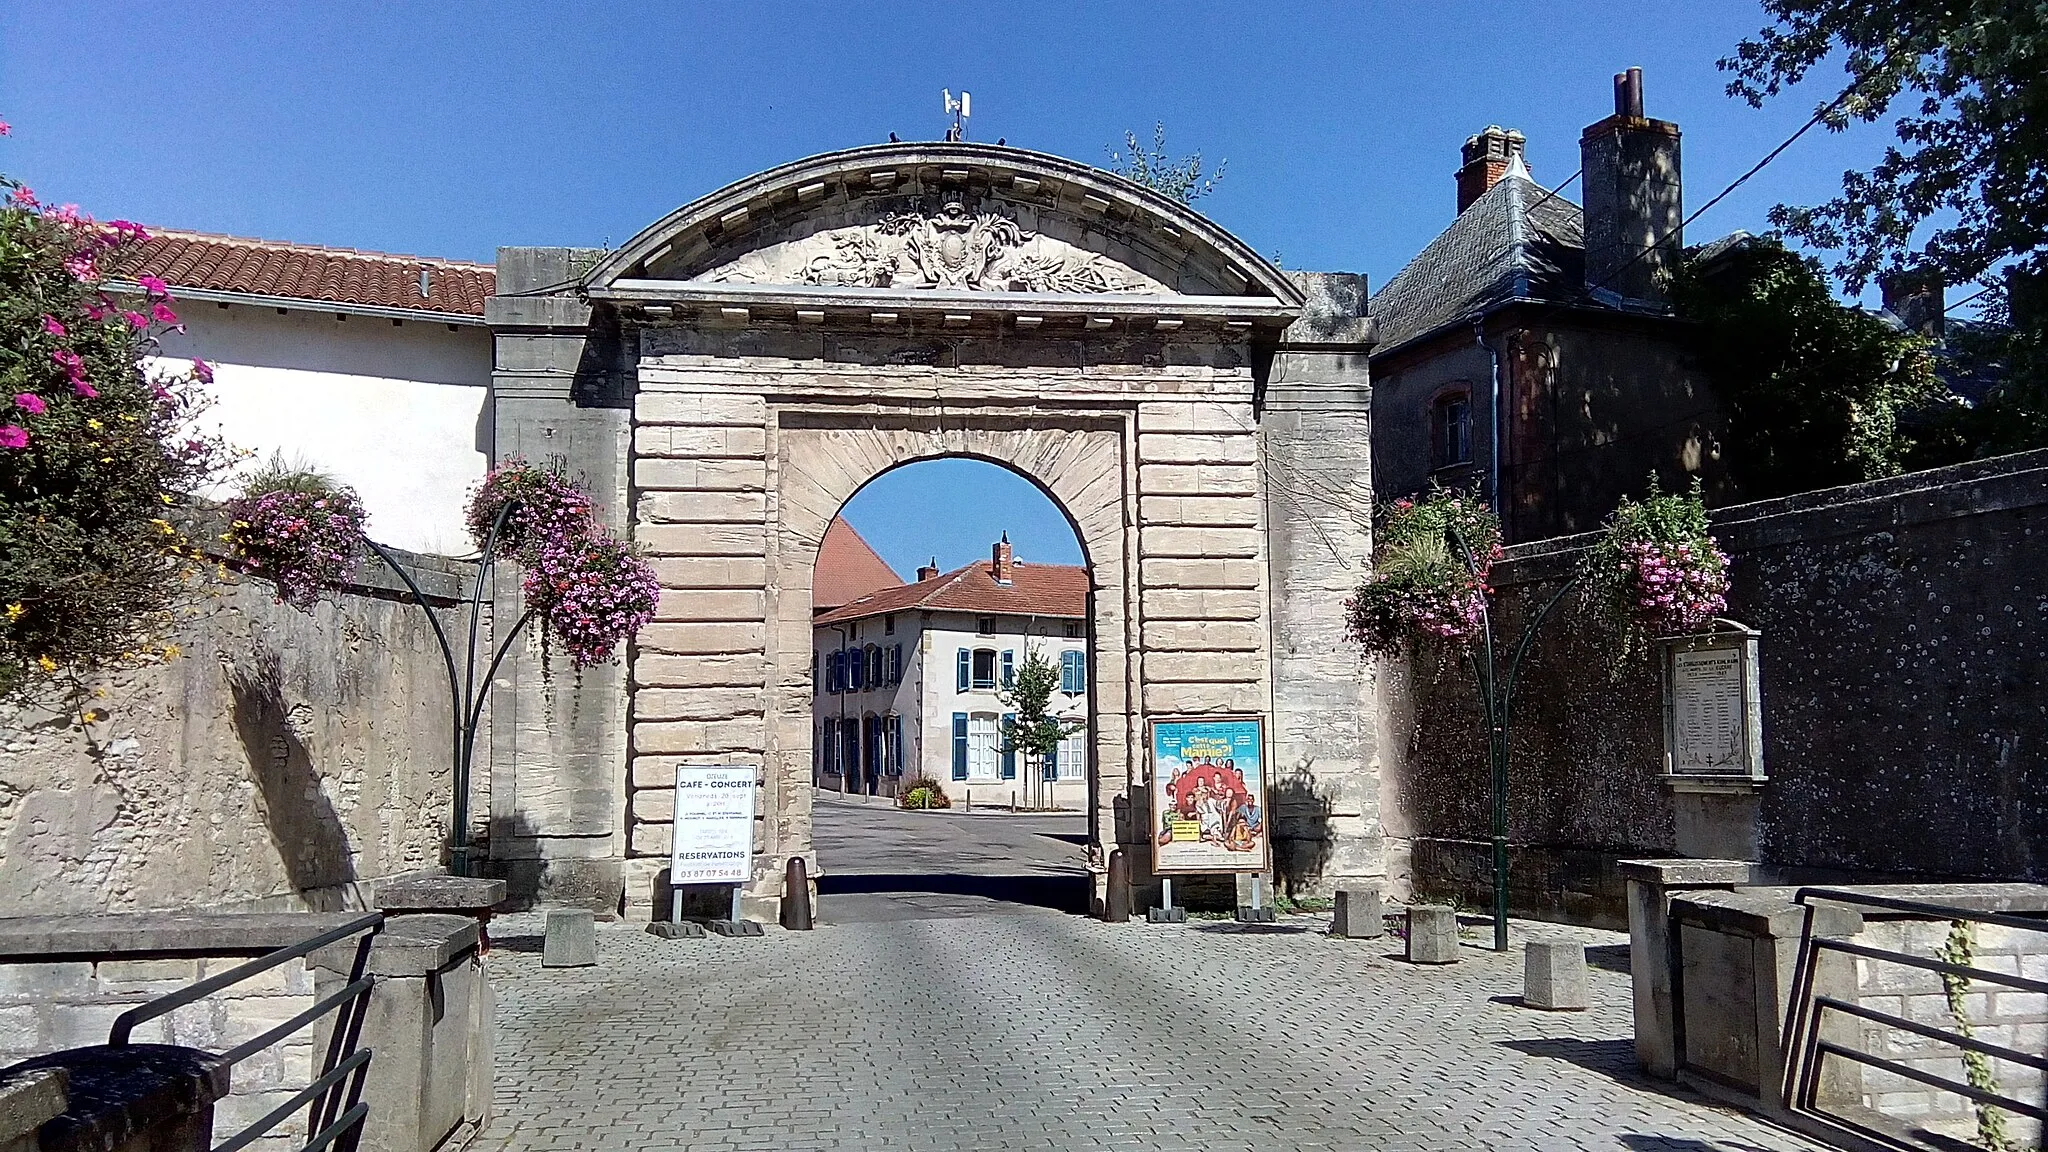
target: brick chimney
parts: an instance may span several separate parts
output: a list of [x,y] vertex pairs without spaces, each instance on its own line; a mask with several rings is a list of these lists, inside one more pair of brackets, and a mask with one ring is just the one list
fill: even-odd
[[999,542],[994,545],[992,553],[992,576],[998,585],[1008,585],[1012,583],[1014,574],[1013,548],[1005,532]]
[[1457,209],[1460,214],[1505,176],[1514,160],[1524,156],[1525,138],[1521,132],[1494,125],[1468,138],[1462,149],[1463,165],[1456,174],[1457,194]]
[[1581,140],[1584,212],[1585,275],[1587,288],[1637,301],[1666,303],[1669,278],[1678,268],[1683,248],[1680,137],[1677,124],[1645,117],[1641,68],[1631,68],[1614,76],[1615,114],[1585,128]]
[[1881,274],[1878,279],[1884,309],[1894,315],[1910,330],[1935,340],[1942,339],[1945,328],[1945,284],[1938,274],[1928,271],[1910,271]]
[[919,567],[916,571],[916,581],[920,582],[938,577],[940,571],[936,564],[935,555],[927,565]]

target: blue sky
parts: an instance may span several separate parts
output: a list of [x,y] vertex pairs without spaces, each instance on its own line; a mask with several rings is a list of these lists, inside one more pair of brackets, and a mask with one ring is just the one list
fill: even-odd
[[[837,147],[942,134],[941,88],[974,92],[970,135],[1100,163],[1124,131],[1166,122],[1169,147],[1229,161],[1225,180],[1200,209],[1287,267],[1362,271],[1378,286],[1450,221],[1459,144],[1489,122],[1524,130],[1534,177],[1553,184],[1576,170],[1578,130],[1611,110],[1610,75],[1632,64],[1645,68],[1648,112],[1682,125],[1688,207],[1703,203],[1797,127],[1833,90],[1798,92],[1760,112],[1727,97],[1713,62],[1764,21],[1755,0],[1293,4],[757,3],[643,5],[632,11],[565,3],[164,3],[136,5],[21,4],[0,8],[0,113],[16,130],[0,147],[0,170],[101,217],[305,242],[485,260],[499,244],[617,245],[676,206],[768,166]],[[1816,131],[1694,225],[1688,240],[1761,227],[1771,204],[1825,200],[1845,169],[1874,161],[1889,132],[1867,128],[1838,136]],[[888,514],[925,526],[966,520],[980,539],[1009,512],[972,484]]]

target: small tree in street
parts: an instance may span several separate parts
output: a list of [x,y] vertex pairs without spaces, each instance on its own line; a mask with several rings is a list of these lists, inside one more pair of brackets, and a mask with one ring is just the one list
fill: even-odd
[[1034,788],[1042,788],[1044,763],[1065,737],[1085,728],[1087,722],[1053,714],[1051,702],[1061,683],[1061,668],[1035,648],[1028,647],[1009,687],[998,694],[998,698],[1013,712],[1005,721],[1003,751],[1013,754],[1021,752],[1026,758],[1025,769]]

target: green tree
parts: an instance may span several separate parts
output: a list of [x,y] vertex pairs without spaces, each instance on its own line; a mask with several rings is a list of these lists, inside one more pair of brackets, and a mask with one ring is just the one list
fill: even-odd
[[1688,268],[1675,278],[1672,292],[1679,315],[1698,323],[1697,356],[1712,379],[1728,421],[1725,448],[1729,467],[1745,498],[1760,499],[1876,478],[1903,471],[1914,443],[1906,418],[1948,395],[1935,376],[1931,347],[1925,339],[1834,299],[1817,260],[1792,252],[1774,240],[1758,238],[1704,269]]
[[1845,172],[1841,195],[1819,206],[1778,206],[1771,222],[1802,244],[1842,254],[1833,271],[1855,293],[1874,277],[1891,272],[1935,272],[1950,285],[1982,284],[1985,317],[1996,327],[1956,351],[1962,370],[1991,373],[2005,381],[1987,401],[1985,417],[1950,429],[1979,453],[2048,444],[2048,306],[2048,188],[2048,8],[2031,0],[1764,0],[1773,22],[1719,64],[1735,75],[1728,91],[1759,107],[1828,61],[1840,60],[1848,82],[1817,114],[1830,130],[1883,119],[1901,107],[1892,124],[1896,141],[1870,169]]
[[1147,149],[1134,131],[1126,131],[1123,150],[1107,147],[1110,158],[1109,171],[1189,205],[1213,191],[1223,178],[1227,160],[1219,161],[1214,170],[1205,176],[1203,156],[1199,151],[1177,158],[1171,157],[1166,150],[1166,136],[1163,122],[1156,122],[1152,147]]
[[147,364],[157,333],[178,323],[163,283],[145,275],[139,296],[117,298],[104,290],[102,271],[146,235],[130,222],[99,225],[70,206],[43,205],[28,188],[0,176],[0,418],[0,695],[37,699],[59,690],[77,703],[91,674],[177,655],[167,637],[204,568],[203,552],[177,526],[199,490],[219,475],[226,458],[220,443],[190,430],[210,367],[198,362],[174,373]]
[[1003,752],[1025,755],[1027,778],[1034,786],[1043,779],[1042,767],[1047,757],[1053,755],[1062,739],[1086,727],[1086,721],[1057,716],[1053,710],[1052,701],[1061,684],[1061,668],[1035,647],[1027,647],[1023,659],[1015,670],[1012,683],[997,696],[1012,712],[1003,725]]

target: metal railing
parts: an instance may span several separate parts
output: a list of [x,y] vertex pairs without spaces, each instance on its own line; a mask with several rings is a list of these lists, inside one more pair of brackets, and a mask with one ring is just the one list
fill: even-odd
[[385,914],[375,911],[293,945],[273,951],[122,1013],[111,1025],[109,1046],[129,1046],[137,1026],[175,1011],[285,963],[304,958],[326,946],[360,935],[348,983],[295,1015],[218,1055],[220,1065],[230,1067],[271,1047],[331,1013],[336,1016],[318,1076],[282,1104],[214,1148],[212,1152],[239,1152],[271,1132],[301,1108],[307,1108],[308,1137],[300,1152],[318,1152],[333,1145],[341,1152],[353,1152],[370,1107],[361,1097],[372,1050],[357,1045],[374,980],[364,972],[372,938],[384,926]]
[[[1957,1142],[1944,1136],[1922,1141],[1898,1118],[1887,1117],[1858,1103],[1847,1108],[1822,1098],[1824,1064],[1832,1058],[1883,1072],[1967,1100],[1982,1125],[1985,1109],[1998,1109],[2048,1123],[2048,1111],[2040,1102],[2019,1099],[1999,1089],[1993,1078],[1977,1083],[1959,1082],[1893,1058],[1858,1048],[1823,1032],[1823,1021],[1832,1013],[1952,1048],[1965,1067],[1990,1058],[2048,1074],[2048,1058],[1977,1038],[1961,1018],[1954,1029],[1912,1019],[1849,999],[1816,991],[1816,971],[1823,952],[1875,964],[1889,964],[1936,974],[1950,995],[1980,981],[2016,991],[2048,994],[2048,982],[1957,961],[1814,935],[1814,901],[1921,919],[2048,933],[2048,921],[1827,888],[1800,888],[1793,900],[1807,909],[1786,1028],[1785,1106],[1794,1116],[1839,1125],[1878,1146],[1910,1150],[1957,1147]],[[1865,1040],[1883,1033],[1864,1028]]]

